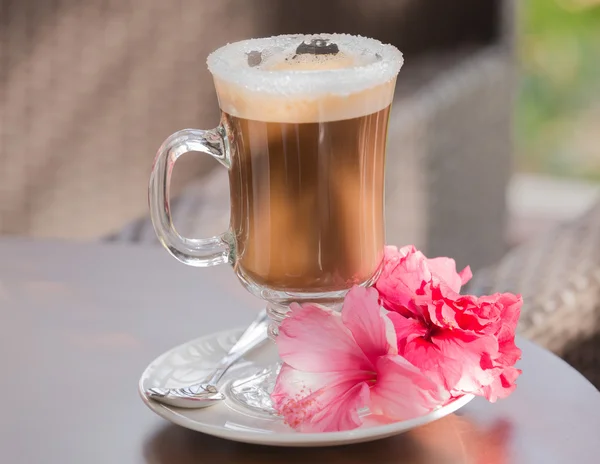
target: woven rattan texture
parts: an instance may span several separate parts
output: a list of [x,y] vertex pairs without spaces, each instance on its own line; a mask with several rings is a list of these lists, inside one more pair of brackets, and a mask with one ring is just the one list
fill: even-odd
[[471,288],[475,293],[488,293],[507,291],[523,294],[524,303],[519,329],[522,334],[560,355],[600,387],[600,201],[578,220],[555,228],[542,236],[514,249],[496,266],[480,273],[473,281]]

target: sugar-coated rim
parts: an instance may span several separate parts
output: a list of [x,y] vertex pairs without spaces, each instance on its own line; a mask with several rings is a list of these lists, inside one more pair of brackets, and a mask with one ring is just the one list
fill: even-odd
[[[228,44],[218,49],[209,55],[207,61],[208,68],[216,79],[242,87],[248,91],[274,95],[292,96],[297,95],[320,95],[324,94],[345,95],[361,91],[388,82],[396,77],[403,64],[403,55],[397,48],[374,39],[346,34],[291,34],[242,41]],[[247,53],[258,50],[267,49],[281,51],[290,50],[293,45],[316,38],[326,38],[339,45],[341,51],[347,50],[356,53],[366,52],[379,55],[381,59],[372,63],[345,68],[318,70],[269,70],[243,65]]]

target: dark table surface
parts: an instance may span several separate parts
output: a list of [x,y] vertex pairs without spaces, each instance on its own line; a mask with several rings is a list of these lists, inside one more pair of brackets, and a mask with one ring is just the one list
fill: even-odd
[[254,446],[226,441],[174,426],[154,415],[139,399],[136,389],[139,376],[150,361],[172,346],[210,332],[248,324],[263,304],[249,295],[238,284],[230,268],[195,269],[179,264],[160,248],[1,239],[0,244],[0,356],[2,405],[0,411],[0,463],[15,464],[109,463],[114,464],[145,463],[159,464],[240,463],[446,463],[600,463],[600,394],[582,376],[559,359],[525,340],[518,341],[524,352],[520,366],[524,371],[517,390],[510,398],[492,405],[478,398],[454,415],[400,436],[365,444],[319,449],[291,449]]

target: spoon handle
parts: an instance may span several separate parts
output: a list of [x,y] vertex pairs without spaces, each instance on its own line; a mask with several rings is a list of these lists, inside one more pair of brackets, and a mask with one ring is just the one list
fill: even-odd
[[204,383],[215,386],[230,367],[249,351],[265,341],[268,337],[267,331],[269,323],[269,319],[264,308],[258,316],[243,333],[238,340],[232,347],[206,379]]

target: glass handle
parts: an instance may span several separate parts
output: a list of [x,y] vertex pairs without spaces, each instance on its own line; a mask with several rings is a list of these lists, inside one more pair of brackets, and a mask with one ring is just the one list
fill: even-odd
[[231,235],[229,231],[213,237],[203,239],[182,237],[176,230],[173,224],[170,209],[170,187],[171,177],[174,165],[179,157],[191,151],[206,153],[216,159],[227,168],[231,166],[224,128],[221,126],[212,130],[205,130],[187,129],[176,132],[166,139],[158,151],[153,166],[149,184],[149,205],[151,218],[154,229],[161,243],[175,258],[185,264],[198,267],[208,267],[230,262],[231,246]]

